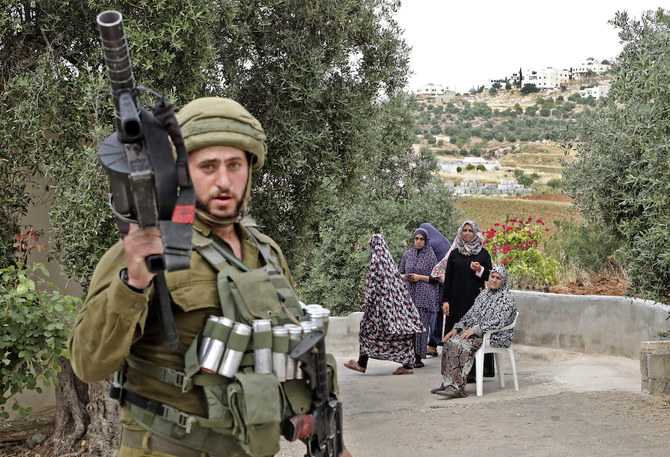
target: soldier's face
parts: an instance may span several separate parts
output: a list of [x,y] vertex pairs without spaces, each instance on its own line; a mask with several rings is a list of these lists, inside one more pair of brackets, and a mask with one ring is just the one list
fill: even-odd
[[189,152],[189,168],[196,196],[196,203],[198,207],[217,217],[226,218],[237,215],[243,202],[249,174],[249,166],[245,152],[238,148],[227,146],[211,146]]

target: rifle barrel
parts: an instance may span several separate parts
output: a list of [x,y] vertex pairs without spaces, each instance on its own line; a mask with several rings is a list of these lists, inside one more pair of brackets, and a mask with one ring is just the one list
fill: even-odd
[[[119,132],[131,131],[141,129],[141,127],[133,125],[121,125],[122,119],[128,119],[128,113],[122,113],[126,107],[121,106],[120,99],[122,93],[127,92],[132,96],[133,104],[136,108],[136,101],[132,90],[135,86],[134,78],[129,54],[127,38],[124,30],[122,14],[116,11],[109,10],[99,14],[96,19],[98,26],[104,58],[113,95],[117,128]],[[130,122],[139,122],[138,118]]]

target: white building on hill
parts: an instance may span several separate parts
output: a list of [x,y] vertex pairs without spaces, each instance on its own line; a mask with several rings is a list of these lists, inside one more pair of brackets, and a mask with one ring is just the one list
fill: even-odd
[[551,67],[539,70],[530,70],[522,71],[522,81],[521,88],[527,84],[534,84],[537,88],[542,89],[557,88],[566,83],[570,80],[570,70],[565,70],[555,69]]
[[592,57],[588,57],[586,61],[577,66],[572,68],[572,78],[582,78],[587,76],[590,72],[595,75],[599,75],[605,73],[610,69],[610,65],[604,64],[597,60]]
[[601,85],[591,88],[586,88],[578,92],[582,98],[594,97],[592,98],[599,99],[605,97],[608,95],[610,89],[610,85],[606,84]]
[[433,96],[444,95],[448,90],[448,86],[430,83],[423,86],[418,89],[417,94],[419,96]]

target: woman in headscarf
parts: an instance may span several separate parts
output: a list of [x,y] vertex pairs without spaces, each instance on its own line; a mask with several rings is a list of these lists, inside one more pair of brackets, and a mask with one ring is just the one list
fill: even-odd
[[454,324],[459,321],[472,306],[475,299],[484,288],[492,267],[491,257],[483,244],[484,237],[475,221],[465,221],[459,228],[453,244],[453,248],[446,259],[444,286],[442,297],[443,311],[446,316],[446,331],[451,330]]
[[[443,336],[442,332],[444,315],[441,311],[442,306],[441,302],[441,298],[443,290],[443,277],[438,283],[438,308],[432,316],[428,341],[427,356],[438,356],[437,346],[442,344],[441,340]],[[429,223],[424,223],[419,226],[427,231],[431,246],[438,260],[445,258],[451,246],[450,241],[445,237],[433,226]]]
[[365,300],[362,309],[364,313],[360,324],[358,361],[351,359],[343,366],[365,374],[369,358],[393,361],[402,364],[393,374],[400,375],[413,373],[414,355],[414,334],[423,330],[419,315],[400,277],[397,266],[382,235],[377,233],[370,238],[370,258],[366,282]]
[[[515,301],[508,287],[507,273],[502,266],[496,266],[490,273],[487,288],[479,294],[470,310],[454,325],[452,330],[446,334],[443,340],[444,344],[442,355],[441,372],[444,381],[439,387],[431,390],[432,393],[451,398],[459,398],[466,397],[465,389],[467,381],[467,375],[473,364],[476,352],[483,343],[483,336],[486,331],[502,328],[512,323],[516,314]],[[513,329],[492,333],[490,343],[494,347],[510,347],[513,337]]]
[[[435,267],[431,273],[436,277],[440,276],[442,265],[444,265],[444,283],[442,297],[442,309],[445,316],[445,331],[450,331],[472,306],[476,298],[484,288],[492,267],[491,257],[483,245],[484,237],[476,222],[469,220],[462,223],[458,230],[450,251],[442,262]],[[490,377],[494,375],[493,355],[487,355],[485,359],[485,376]],[[474,381],[474,368],[469,378]]]
[[429,276],[437,260],[429,241],[428,232],[422,228],[418,228],[413,235],[413,248],[405,252],[399,266],[399,272],[406,285],[413,302],[420,315],[422,324],[425,330],[415,334],[415,358],[414,367],[419,368],[425,366],[421,359],[426,357],[429,331],[433,314],[439,309],[437,280]]

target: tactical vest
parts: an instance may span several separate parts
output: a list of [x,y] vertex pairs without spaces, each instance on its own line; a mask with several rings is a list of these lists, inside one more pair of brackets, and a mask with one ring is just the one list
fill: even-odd
[[[111,395],[127,406],[133,419],[146,429],[166,440],[215,456],[227,454],[226,450],[236,443],[251,457],[265,457],[279,453],[280,424],[282,419],[310,412],[312,393],[303,378],[281,382],[272,374],[259,374],[254,372],[254,342],[240,349],[244,354],[234,379],[201,371],[198,356],[198,345],[202,339],[202,329],[185,354],[185,372],[126,359],[127,366],[167,383],[181,386],[185,392],[197,386],[202,388],[207,403],[208,417],[202,417],[184,412],[165,404],[137,395],[123,387],[123,371],[117,372]],[[251,325],[253,319],[270,319],[273,326],[294,322],[305,316],[297,296],[282,271],[279,260],[272,250],[267,237],[259,232],[253,221],[243,220],[242,224],[247,230],[265,261],[265,267],[250,270],[225,248],[212,239],[194,232],[193,246],[211,266],[217,270],[217,288],[223,315],[236,321]],[[329,356],[329,369],[335,386],[334,358]]]

